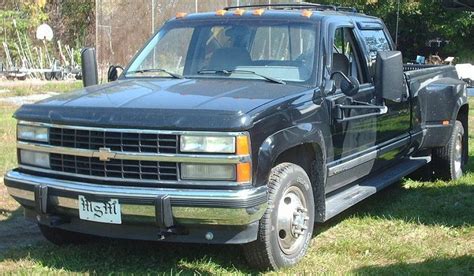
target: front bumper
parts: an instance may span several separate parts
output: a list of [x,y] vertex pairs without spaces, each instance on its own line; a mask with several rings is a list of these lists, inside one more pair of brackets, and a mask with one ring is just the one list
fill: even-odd
[[[147,231],[155,229],[154,237],[157,237],[156,231],[163,231],[163,217],[168,216],[167,220],[171,219],[172,223],[165,223],[166,228],[178,226],[190,229],[226,229],[235,229],[236,233],[231,234],[236,237],[239,228],[252,232],[246,238],[246,242],[256,239],[255,226],[267,208],[267,190],[265,186],[240,190],[181,189],[133,187],[102,185],[38,176],[13,170],[6,174],[4,181],[10,195],[25,207],[30,217],[36,217],[40,223],[45,222],[44,217],[55,216],[67,217],[70,223],[61,224],[57,227],[75,231],[108,236],[115,236],[106,233],[83,231],[70,226],[75,223],[79,229],[105,228],[100,231],[115,228],[126,228],[141,229],[145,227]],[[112,225],[81,221],[78,219],[79,195],[101,200],[118,199],[121,205],[122,225]],[[219,242],[241,243],[243,240],[224,240]],[[162,206],[166,202],[169,206]]]

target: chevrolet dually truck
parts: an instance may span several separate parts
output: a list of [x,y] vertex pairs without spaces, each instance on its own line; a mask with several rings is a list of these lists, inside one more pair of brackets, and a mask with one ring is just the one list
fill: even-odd
[[305,3],[229,7],[216,12],[178,15],[164,24],[120,75],[115,65],[109,69],[109,83],[96,86],[97,71],[92,50],[83,50],[84,89],[50,98],[39,103],[23,106],[16,112],[19,166],[5,174],[5,183],[9,192],[24,208],[26,217],[36,221],[46,239],[57,244],[82,241],[92,236],[191,243],[242,244],[248,264],[261,269],[277,269],[295,264],[303,258],[310,244],[315,223],[324,222],[357,203],[420,168],[435,178],[456,179],[461,176],[468,156],[468,106],[465,83],[459,80],[454,66],[405,66],[382,20],[345,8]]

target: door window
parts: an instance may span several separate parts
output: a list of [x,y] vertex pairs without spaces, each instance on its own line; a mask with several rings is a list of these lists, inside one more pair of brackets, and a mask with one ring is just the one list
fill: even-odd
[[[361,65],[359,52],[358,50],[358,46],[355,42],[355,40],[352,29],[348,28],[339,28],[335,31],[332,55],[332,72],[339,71],[343,73],[347,76],[351,76],[359,80],[360,83],[365,83],[366,79],[364,76]],[[340,83],[342,78],[338,75],[335,75],[334,79],[336,83],[336,87],[340,89]]]
[[368,50],[372,68],[375,63],[378,50],[379,51],[390,51],[391,47],[389,42],[383,30],[362,30],[361,32]]

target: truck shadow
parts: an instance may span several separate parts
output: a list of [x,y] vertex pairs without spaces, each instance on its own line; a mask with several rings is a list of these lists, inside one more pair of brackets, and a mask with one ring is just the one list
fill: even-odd
[[36,243],[42,239],[39,235],[39,230],[35,224],[25,220],[23,217],[23,208],[18,208],[13,210],[9,209],[0,208],[0,213],[7,218],[0,221],[0,254],[13,248],[17,248],[23,246],[27,246]]
[[246,264],[242,254],[240,246],[176,244],[172,243],[106,239],[99,238],[89,243],[80,245],[56,246],[51,244],[44,240],[32,246],[12,249],[4,254],[0,254],[0,262],[6,260],[16,262],[30,260],[36,263],[40,263],[42,267],[46,267],[56,270],[63,270],[71,272],[92,272],[101,274],[122,273],[126,274],[135,273],[141,274],[168,273],[173,274],[178,273],[206,275],[213,275],[219,272],[235,271],[240,273],[251,274],[257,272],[251,270]]

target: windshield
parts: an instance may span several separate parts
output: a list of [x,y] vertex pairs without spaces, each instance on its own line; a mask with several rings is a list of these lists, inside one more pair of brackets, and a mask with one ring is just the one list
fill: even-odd
[[280,83],[293,82],[306,83],[313,77],[314,57],[314,50],[316,39],[316,28],[314,24],[295,22],[268,20],[227,20],[219,21],[215,20],[203,21],[181,21],[167,24],[149,43],[134,60],[126,72],[125,77],[174,77],[197,78],[217,78],[258,79],[264,81],[271,81]]

